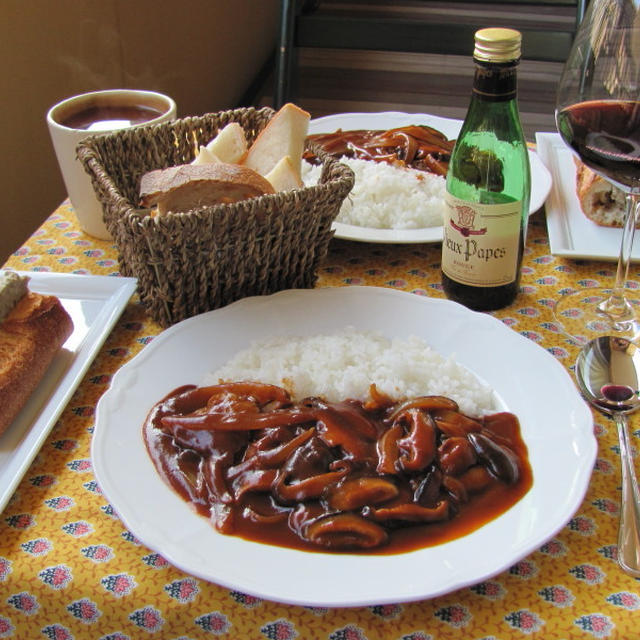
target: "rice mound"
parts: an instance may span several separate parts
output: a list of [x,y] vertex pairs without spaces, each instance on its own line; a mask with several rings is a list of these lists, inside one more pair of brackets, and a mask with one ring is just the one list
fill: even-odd
[[[442,225],[444,216],[445,178],[422,171],[390,165],[389,163],[342,157],[339,161],[346,164],[355,172],[355,183],[350,195],[344,200],[336,222],[377,229],[411,229],[428,228]],[[302,176],[305,185],[317,184],[322,167],[303,161]]]
[[203,385],[216,384],[223,381],[256,381],[285,387],[296,401],[308,396],[319,396],[329,401],[339,401],[349,398],[368,400],[370,384],[375,383],[379,390],[398,400],[426,395],[444,395],[457,402],[462,412],[470,416],[479,416],[494,410],[493,393],[489,387],[451,357],[444,358],[418,337],[389,339],[376,332],[358,332],[349,328],[335,334],[306,337],[279,337],[253,343],[251,347],[240,352],[218,370],[208,375]]

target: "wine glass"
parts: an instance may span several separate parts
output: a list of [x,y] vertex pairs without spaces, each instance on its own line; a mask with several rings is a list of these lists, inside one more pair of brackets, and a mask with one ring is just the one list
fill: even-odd
[[607,334],[623,337],[633,341],[640,339],[640,298],[626,286],[640,199],[640,0],[592,0],[577,32],[573,45],[559,82],[556,107],[556,124],[562,138],[585,165],[623,191],[626,199],[626,209],[615,281],[612,288],[585,288],[562,296],[555,304],[555,317],[566,333],[579,343]]

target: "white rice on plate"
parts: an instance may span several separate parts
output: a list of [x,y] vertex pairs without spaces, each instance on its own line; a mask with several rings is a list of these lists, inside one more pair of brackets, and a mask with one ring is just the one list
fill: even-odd
[[[408,168],[394,166],[384,162],[378,162],[344,157],[339,160],[353,169],[355,176],[355,183],[352,191],[344,201],[336,221],[346,224],[379,229],[415,229],[441,226],[444,214],[445,179],[440,176]],[[302,178],[306,185],[316,184],[320,176],[321,167],[302,161]]]
[[451,357],[446,358],[436,352],[420,338],[414,337],[389,339],[376,332],[360,332],[348,328],[338,333],[305,337],[278,337],[256,342],[249,348],[240,352],[223,366],[206,377],[204,385],[215,384],[222,381],[256,381],[285,387],[296,400],[309,396],[320,396],[329,401],[338,401],[350,398],[364,400],[368,398],[370,385],[374,382],[379,390],[398,400],[426,395],[444,395],[457,402],[462,412],[470,416],[479,416],[495,410],[492,389]]

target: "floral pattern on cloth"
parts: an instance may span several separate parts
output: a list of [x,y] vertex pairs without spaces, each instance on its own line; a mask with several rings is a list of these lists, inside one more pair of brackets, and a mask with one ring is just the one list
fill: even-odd
[[[431,600],[389,605],[331,609],[285,605],[228,589],[182,573],[125,528],[93,477],[90,450],[95,405],[116,370],[147,345],[161,330],[133,297],[0,517],[0,638],[67,640],[132,640],[146,637],[173,640],[202,640],[212,638],[271,640],[452,640],[596,639],[640,640],[640,581],[624,574],[615,562],[619,506],[619,451],[614,423],[594,412],[594,428],[600,447],[591,482],[580,509],[560,532],[535,552],[491,579]],[[514,330],[547,350],[571,370],[578,351],[553,322],[551,305],[560,292],[586,280],[612,282],[614,264],[570,261],[550,255],[543,212],[531,217],[520,294],[513,306],[493,314]],[[419,294],[440,297],[440,245],[371,245],[334,240],[319,273],[318,286],[376,285]],[[78,231],[71,206],[63,203],[6,263],[14,269],[118,276],[117,252],[111,243],[95,240]],[[640,455],[640,422],[634,416],[630,425],[637,460]],[[631,279],[640,286],[639,266],[632,265]]]

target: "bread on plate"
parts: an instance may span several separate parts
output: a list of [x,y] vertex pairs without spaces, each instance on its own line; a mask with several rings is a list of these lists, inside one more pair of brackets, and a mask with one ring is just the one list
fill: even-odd
[[57,297],[35,293],[28,289],[28,278],[9,270],[0,270],[0,434],[7,429],[34,391],[56,355],[73,330],[73,321]]
[[593,221],[597,225],[607,227],[622,227],[624,223],[625,209],[625,194],[605,179],[594,172],[581,162],[576,161],[576,192],[582,210],[586,217]]

